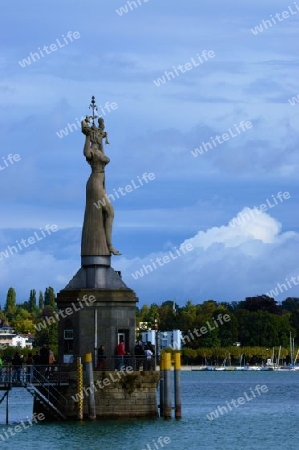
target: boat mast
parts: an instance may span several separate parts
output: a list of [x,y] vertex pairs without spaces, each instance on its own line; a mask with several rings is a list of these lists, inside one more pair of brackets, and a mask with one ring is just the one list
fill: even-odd
[[281,347],[280,345],[278,355],[278,359],[276,365],[276,369],[278,369],[280,364],[281,351]]
[[290,354],[291,364],[293,364],[293,347],[292,338],[292,334],[290,331]]

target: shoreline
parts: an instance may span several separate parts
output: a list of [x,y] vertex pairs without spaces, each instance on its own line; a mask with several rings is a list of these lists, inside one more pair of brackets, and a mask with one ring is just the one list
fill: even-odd
[[[220,372],[230,372],[235,371],[239,372],[241,371],[252,372],[263,371],[261,372],[268,371],[279,371],[284,372],[295,371],[299,371],[299,367],[293,368],[286,366],[281,366],[277,368],[270,366],[225,366],[227,367],[219,366],[195,365],[190,366],[188,365],[181,365],[181,371],[193,371]],[[156,371],[160,370],[159,366],[157,366]],[[171,367],[172,372],[174,369],[174,367]]]

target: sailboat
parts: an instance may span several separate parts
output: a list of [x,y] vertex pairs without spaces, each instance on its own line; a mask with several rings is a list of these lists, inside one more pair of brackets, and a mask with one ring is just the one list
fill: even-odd
[[264,371],[273,371],[275,370],[274,355],[274,346],[272,350],[272,354],[271,358],[268,358],[265,366],[262,366],[261,370]]
[[296,359],[293,359],[294,351],[294,338],[292,338],[292,334],[290,331],[290,354],[291,362],[290,360],[289,370],[293,371],[298,370],[299,370],[299,366],[296,370],[295,366],[298,355],[298,350],[295,358]]

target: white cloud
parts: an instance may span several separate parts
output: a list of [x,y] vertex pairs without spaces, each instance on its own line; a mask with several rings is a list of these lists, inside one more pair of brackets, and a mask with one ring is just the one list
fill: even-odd
[[[149,254],[144,258],[135,258],[131,260],[122,259],[117,266],[122,270],[125,281],[135,289],[141,300],[150,301],[157,301],[157,295],[161,300],[175,297],[182,301],[189,299],[196,301],[201,301],[212,298],[218,301],[225,301],[240,300],[248,296],[265,293],[279,282],[283,282],[285,278],[298,272],[296,249],[299,239],[299,235],[294,232],[282,232],[281,224],[267,213],[261,213],[246,221],[239,226],[233,227],[230,224],[211,228],[206,231],[200,231],[193,237],[185,240],[184,244],[192,244],[194,250],[175,260],[146,274],[135,281],[132,273],[166,255],[166,251]],[[299,294],[299,290],[294,287],[291,294],[295,296]],[[255,212],[245,207],[241,213]]]
[[191,243],[194,248],[201,248],[205,250],[214,244],[222,244],[226,247],[240,247],[242,244],[250,242],[257,239],[263,243],[274,243],[276,238],[281,230],[281,224],[278,222],[267,213],[262,213],[258,214],[255,210],[245,207],[231,222],[235,220],[239,220],[241,224],[234,226],[229,225],[218,227],[213,227],[205,232],[201,231],[193,238],[186,241]]
[[[180,244],[191,244],[194,249],[178,257],[161,266],[157,263],[157,259],[169,254],[170,249],[176,255],[174,247],[170,242],[164,245],[163,251],[153,252],[144,257],[124,258],[114,258],[112,264],[115,270],[121,270],[125,283],[135,291],[141,302],[157,302],[173,298],[182,304],[188,299],[199,302],[212,298],[218,301],[243,300],[246,296],[259,295],[269,291],[279,283],[283,283],[286,277],[298,276],[297,249],[299,241],[299,234],[294,232],[283,232],[281,224],[267,213],[256,214],[254,209],[244,208],[233,220],[243,216],[247,213],[250,219],[241,221],[240,225],[233,227],[229,224],[210,228],[205,231],[200,231]],[[42,252],[38,249],[30,250],[11,256],[0,263],[0,282],[2,287],[15,286],[19,301],[24,301],[32,288],[44,290],[46,286],[52,285],[56,291],[62,290],[79,268],[79,258],[73,250],[71,254],[66,251],[70,245],[70,236],[67,232],[64,237],[61,252],[68,254],[68,258],[60,259],[52,255],[48,249]],[[144,269],[142,265],[151,265],[153,269],[137,280],[131,275],[138,270]],[[294,287],[285,296],[299,296],[299,289]],[[285,297],[281,295],[280,301]]]

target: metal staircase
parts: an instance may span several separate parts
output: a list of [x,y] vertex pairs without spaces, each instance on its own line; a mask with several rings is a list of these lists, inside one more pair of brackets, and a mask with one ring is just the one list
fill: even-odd
[[43,407],[54,417],[59,420],[67,420],[64,411],[66,410],[67,400],[55,386],[55,381],[48,378],[34,367],[32,367],[31,381],[23,381],[22,384],[25,389],[35,398],[37,402],[40,402]]

